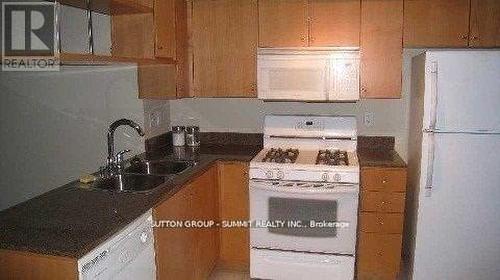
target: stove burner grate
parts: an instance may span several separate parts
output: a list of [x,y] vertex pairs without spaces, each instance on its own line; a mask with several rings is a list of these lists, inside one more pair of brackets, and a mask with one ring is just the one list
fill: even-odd
[[316,160],[316,164],[319,165],[345,166],[349,165],[348,159],[348,155],[346,151],[334,150],[320,150],[318,153]]
[[299,150],[297,149],[288,149],[284,150],[280,148],[271,148],[266,154],[262,160],[262,162],[266,162],[285,163],[295,163],[299,154]]

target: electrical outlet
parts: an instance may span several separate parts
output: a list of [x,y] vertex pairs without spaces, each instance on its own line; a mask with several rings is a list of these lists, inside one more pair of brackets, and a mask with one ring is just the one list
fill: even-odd
[[363,122],[366,127],[372,127],[374,124],[374,113],[372,112],[365,112],[364,115]]
[[151,128],[155,128],[160,126],[161,118],[161,111],[157,110],[157,111],[152,112],[149,117],[150,117],[149,121],[150,125]]

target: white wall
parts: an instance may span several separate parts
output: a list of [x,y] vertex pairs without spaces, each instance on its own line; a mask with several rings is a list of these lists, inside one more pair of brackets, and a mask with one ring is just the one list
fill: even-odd
[[[267,114],[276,113],[303,114],[316,114],[357,115],[359,135],[384,135],[396,137],[396,148],[403,158],[407,157],[408,112],[410,87],[411,58],[422,51],[420,50],[405,50],[404,54],[402,99],[392,100],[363,100],[356,103],[311,103],[289,102],[265,102],[254,99],[187,99],[170,101],[170,117],[172,125],[194,123],[199,125],[202,131],[211,131],[262,132],[263,117]],[[374,126],[368,127],[363,124],[363,117],[366,112],[374,113]]]
[[[107,128],[111,122],[120,118],[129,118],[144,126],[144,116],[156,111],[158,107],[155,102],[147,105],[138,99],[137,70],[135,66],[120,65],[101,67],[62,67],[60,72],[0,72],[0,155],[0,210],[21,202],[76,179],[82,174],[92,172],[105,163],[107,154],[106,137]],[[63,49],[69,52],[86,52],[86,36],[84,12],[75,8],[63,7],[62,42]],[[96,53],[107,54],[111,43],[109,17],[94,13]],[[143,140],[132,129],[118,128],[116,135],[116,151],[127,148],[137,153],[144,151]],[[145,126],[148,136],[158,134],[158,128],[154,129]]]
[[[142,101],[137,98],[136,68],[132,66],[120,67],[64,67],[61,73],[1,73],[0,80],[1,101],[0,106],[0,137],[1,149],[0,172],[0,210],[40,194],[78,178],[82,174],[92,172],[105,163],[107,154],[106,131],[111,122],[120,118],[129,118],[143,125],[144,121],[144,110]],[[132,129],[118,128],[116,135],[116,150],[128,148],[136,152],[144,151],[143,141]]]

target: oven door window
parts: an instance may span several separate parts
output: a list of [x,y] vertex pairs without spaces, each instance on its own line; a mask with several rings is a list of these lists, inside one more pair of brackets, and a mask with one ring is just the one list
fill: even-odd
[[[311,221],[317,223],[321,222],[328,223],[337,222],[337,201],[333,200],[322,200],[302,199],[286,198],[272,197],[268,199],[269,213],[269,221],[285,221],[284,226],[280,227],[268,227],[268,231],[271,233],[290,236],[327,238],[336,237],[337,233],[336,228],[331,226],[319,227],[311,227]],[[300,226],[297,226],[297,222],[300,222]]]

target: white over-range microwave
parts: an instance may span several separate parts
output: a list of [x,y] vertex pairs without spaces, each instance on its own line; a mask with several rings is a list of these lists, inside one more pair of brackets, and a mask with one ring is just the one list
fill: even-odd
[[257,78],[258,98],[266,100],[293,100],[326,102],[331,101],[354,101],[359,100],[359,51],[355,49],[333,49],[329,48],[315,49],[291,49],[259,48],[257,56]]

